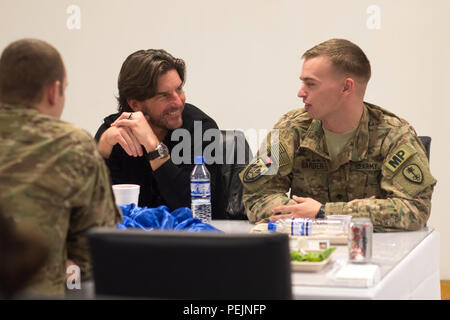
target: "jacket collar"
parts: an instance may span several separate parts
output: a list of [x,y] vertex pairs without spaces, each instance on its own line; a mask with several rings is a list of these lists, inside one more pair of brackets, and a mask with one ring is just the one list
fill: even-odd
[[[330,165],[330,169],[332,170],[336,169],[343,164],[350,161],[361,161],[367,157],[369,142],[369,113],[365,103],[363,106],[363,114],[353,139],[344,149],[338,158]],[[326,145],[324,132],[322,128],[322,121],[318,120],[313,120],[301,142],[300,148],[306,148],[324,158],[330,160],[330,159]]]
[[32,114],[35,113],[39,113],[39,111],[35,109],[22,104],[13,104],[1,103],[0,101],[0,109],[8,110],[8,112],[15,113],[28,113]]

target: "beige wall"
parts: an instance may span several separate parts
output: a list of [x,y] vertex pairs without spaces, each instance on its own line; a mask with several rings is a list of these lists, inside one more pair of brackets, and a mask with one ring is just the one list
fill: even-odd
[[[288,0],[126,0],[0,0],[0,50],[10,42],[22,37],[36,37],[49,41],[61,51],[67,67],[69,84],[64,119],[74,123],[94,134],[104,116],[115,111],[116,82],[119,69],[126,56],[135,50],[150,48],[164,48],[187,62],[187,82],[185,87],[188,101],[200,107],[216,119],[221,128],[261,129],[270,128],[283,113],[302,105],[296,96],[300,83],[298,79],[301,67],[300,56],[305,50],[322,41],[334,37],[346,38],[360,45],[372,62],[373,76],[369,85],[366,100],[387,108],[410,121],[420,135],[432,135],[431,169],[438,182],[433,199],[433,209],[429,224],[441,232],[441,279],[450,279],[450,219],[446,203],[449,189],[449,135],[445,121],[449,116],[450,100],[445,92],[450,84],[450,47],[448,39],[450,0],[347,0],[343,1],[325,0],[316,1]],[[70,5],[77,5],[80,10],[80,21],[74,11],[66,12]]]

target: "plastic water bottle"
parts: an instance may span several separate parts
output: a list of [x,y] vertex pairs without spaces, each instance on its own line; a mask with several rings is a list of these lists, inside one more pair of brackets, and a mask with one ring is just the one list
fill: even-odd
[[342,235],[346,232],[346,228],[345,224],[343,220],[321,219],[297,218],[289,218],[285,219],[280,219],[274,222],[269,221],[268,226],[268,231],[285,233],[296,236],[312,236],[324,234],[329,235]]
[[203,156],[194,156],[194,162],[195,166],[191,174],[191,209],[194,217],[199,219],[205,223],[211,223],[211,197],[210,178],[210,174],[205,165]]

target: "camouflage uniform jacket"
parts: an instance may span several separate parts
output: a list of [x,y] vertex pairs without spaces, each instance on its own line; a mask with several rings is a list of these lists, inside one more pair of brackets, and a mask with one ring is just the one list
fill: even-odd
[[[340,214],[364,217],[370,217],[376,231],[407,230],[417,230],[424,226],[430,215],[432,193],[436,180],[431,175],[425,150],[414,130],[406,121],[377,106],[365,103],[362,117],[354,137],[333,162],[329,156],[320,120],[312,120],[304,109],[296,109],[284,115],[273,129],[279,129],[279,159],[270,154],[270,149],[263,148],[247,167],[240,173],[244,188],[243,199],[249,220],[253,222],[265,220],[272,215],[271,209],[280,205],[297,203],[285,194],[291,189],[291,195],[313,198],[325,205],[325,215]],[[279,165],[277,172],[271,175],[264,175],[263,171],[269,168],[274,159]],[[376,199],[348,203],[353,199],[363,199],[376,195]]]
[[29,232],[36,232],[48,248],[49,252],[47,263],[38,273],[28,289],[32,294],[45,295],[63,295],[65,291],[66,260],[71,259],[80,267],[82,282],[91,276],[90,257],[87,240],[84,234],[89,228],[100,226],[113,226],[121,220],[121,214],[114,202],[109,175],[103,160],[97,150],[95,142],[88,133],[66,122],[44,115],[33,109],[21,106],[0,105],[0,206],[4,215],[12,217],[17,227]]

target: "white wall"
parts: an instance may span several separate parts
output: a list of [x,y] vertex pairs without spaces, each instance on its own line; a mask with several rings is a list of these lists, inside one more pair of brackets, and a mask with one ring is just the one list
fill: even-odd
[[[449,117],[450,100],[445,92],[450,84],[450,47],[448,39],[450,0],[342,0],[292,1],[286,0],[125,0],[0,0],[0,49],[18,38],[33,37],[44,39],[60,50],[67,66],[69,83],[64,119],[74,123],[94,134],[105,116],[116,111],[117,76],[123,60],[131,53],[139,49],[163,48],[187,62],[187,82],[185,87],[188,101],[202,108],[216,120],[221,128],[262,129],[269,128],[288,110],[302,106],[296,95],[300,85],[301,54],[314,45],[333,37],[347,38],[361,46],[371,61],[373,74],[365,100],[387,108],[410,121],[420,135],[432,135],[431,169],[438,182],[433,198],[433,208],[429,225],[441,231],[441,278],[450,280],[450,218],[445,200],[450,189],[448,162],[450,157],[446,121]],[[80,29],[68,29],[67,24],[77,22],[73,13],[66,13],[69,5],[76,5],[80,10]],[[380,13],[379,18],[370,9],[373,4]]]

